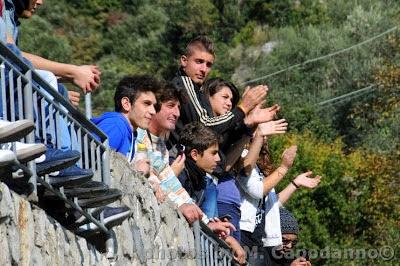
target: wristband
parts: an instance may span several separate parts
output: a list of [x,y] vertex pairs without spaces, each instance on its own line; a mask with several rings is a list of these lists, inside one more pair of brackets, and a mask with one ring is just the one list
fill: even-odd
[[291,182],[298,190],[300,188],[294,181],[293,179]]

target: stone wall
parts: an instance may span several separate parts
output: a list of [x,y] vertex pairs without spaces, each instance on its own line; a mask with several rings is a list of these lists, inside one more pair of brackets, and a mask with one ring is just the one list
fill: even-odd
[[122,199],[122,203],[130,207],[133,213],[132,217],[114,230],[116,234],[118,241],[117,257],[115,261],[117,265],[127,265],[131,263],[139,265],[195,265],[194,260],[194,239],[193,234],[184,217],[178,214],[172,203],[168,202],[159,205],[156,200],[155,196],[144,177],[134,174],[126,161],[120,154],[111,153],[111,164],[113,180],[113,186],[122,190],[124,195]]
[[124,193],[122,200],[112,205],[117,206],[124,204],[132,209],[132,217],[113,229],[116,239],[113,248],[115,256],[109,256],[113,253],[102,253],[105,247],[100,244],[97,250],[84,239],[77,236],[65,229],[56,221],[49,216],[45,212],[13,192],[4,184],[0,182],[0,265],[108,265],[112,264],[117,265],[194,265],[194,241],[193,234],[184,218],[177,213],[171,203],[158,204],[151,189],[143,176],[137,175],[131,170],[123,157],[114,153],[111,156],[111,164],[113,180],[113,187],[120,188]]
[[93,248],[87,244],[85,239],[76,236],[72,233],[62,227],[42,210],[33,205],[12,191],[4,184],[0,182],[0,248],[1,252],[0,259],[0,265],[109,265],[108,260]]

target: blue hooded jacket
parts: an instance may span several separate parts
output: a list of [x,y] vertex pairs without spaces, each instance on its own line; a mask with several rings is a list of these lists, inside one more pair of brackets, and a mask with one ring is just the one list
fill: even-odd
[[131,161],[134,155],[134,149],[136,137],[136,131],[133,131],[131,126],[126,118],[121,113],[117,112],[105,112],[101,117],[90,119],[95,124],[107,135],[109,139],[109,143],[110,147],[121,153],[127,157],[128,161]]

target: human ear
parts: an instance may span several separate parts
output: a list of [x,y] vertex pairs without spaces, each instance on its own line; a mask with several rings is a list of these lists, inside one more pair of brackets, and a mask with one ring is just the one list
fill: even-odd
[[181,55],[180,60],[180,64],[182,67],[186,67],[187,63],[188,60],[186,55]]
[[198,159],[200,155],[199,154],[197,150],[196,149],[192,149],[190,152],[190,155],[192,159],[196,162]]
[[128,97],[123,97],[121,100],[121,104],[123,109],[125,112],[129,112],[131,109],[131,105],[132,105]]

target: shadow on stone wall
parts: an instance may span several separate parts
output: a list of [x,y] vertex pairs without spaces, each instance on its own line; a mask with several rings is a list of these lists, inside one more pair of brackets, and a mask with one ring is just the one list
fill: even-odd
[[121,201],[113,204],[113,206],[126,205],[132,210],[132,216],[121,224],[113,229],[117,240],[114,246],[115,256],[108,261],[104,252],[106,247],[98,244],[98,251],[84,239],[75,235],[49,216],[45,212],[13,192],[4,184],[0,182],[0,265],[108,265],[112,264],[117,265],[194,265],[194,241],[193,234],[184,217],[178,214],[172,203],[168,202],[159,205],[145,177],[134,172],[129,166],[124,157],[116,153],[111,153],[112,187],[121,189],[124,195]]

